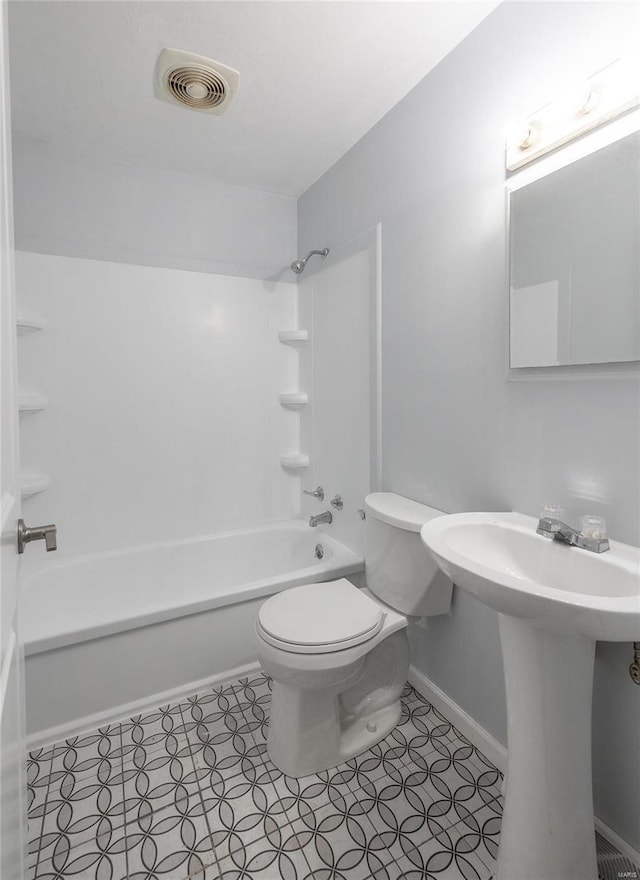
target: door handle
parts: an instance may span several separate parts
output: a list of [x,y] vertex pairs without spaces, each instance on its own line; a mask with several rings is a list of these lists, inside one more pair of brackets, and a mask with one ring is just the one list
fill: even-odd
[[18,546],[18,553],[23,555],[25,545],[36,540],[44,540],[46,548],[48,552],[57,550],[57,528],[55,524],[51,524],[43,526],[30,528],[26,526],[23,519],[18,519],[18,526],[17,534]]

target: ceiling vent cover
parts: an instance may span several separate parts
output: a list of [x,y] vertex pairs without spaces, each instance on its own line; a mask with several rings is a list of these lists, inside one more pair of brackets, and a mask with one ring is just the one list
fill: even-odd
[[155,96],[164,101],[215,114],[225,113],[237,89],[239,78],[239,72],[211,59],[180,50],[166,48],[160,53],[155,67],[154,86]]

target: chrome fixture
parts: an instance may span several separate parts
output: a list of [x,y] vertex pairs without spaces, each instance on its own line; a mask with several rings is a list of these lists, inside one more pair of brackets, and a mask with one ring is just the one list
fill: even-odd
[[319,486],[313,491],[307,490],[303,490],[303,494],[308,495],[320,501],[324,501],[324,492],[323,487]]
[[569,526],[558,519],[550,517],[543,517],[538,520],[537,533],[544,536],[568,545],[598,553],[604,552],[610,549],[607,537],[587,537],[581,532]]
[[57,550],[57,528],[55,524],[51,524],[43,526],[30,528],[26,527],[23,519],[19,519],[17,533],[18,553],[23,555],[25,545],[36,540],[44,540],[46,548],[48,552]]
[[316,527],[321,524],[331,524],[333,519],[333,515],[329,510],[320,514],[309,518],[309,527]]
[[326,258],[329,253],[328,247],[321,250],[312,250],[303,258],[295,261],[291,263],[291,269],[296,274],[301,274],[304,270],[307,262],[312,255],[319,255]]
[[633,642],[634,654],[634,658],[629,668],[629,673],[633,681],[636,685],[640,685],[640,642]]
[[366,513],[364,509],[361,508],[356,510],[362,520],[365,521],[366,519]]
[[344,505],[343,504],[343,500],[340,495],[336,494],[330,502],[331,506],[338,510],[342,510]]
[[315,547],[315,557],[320,560],[324,557],[324,549],[322,545],[323,544],[318,543]]

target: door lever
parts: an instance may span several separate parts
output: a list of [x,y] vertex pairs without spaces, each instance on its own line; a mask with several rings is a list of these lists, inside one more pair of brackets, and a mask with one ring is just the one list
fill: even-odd
[[57,528],[55,524],[51,524],[43,526],[30,528],[26,526],[23,519],[18,519],[18,526],[17,534],[18,546],[18,553],[23,555],[25,545],[36,540],[44,540],[46,548],[48,552],[57,550]]

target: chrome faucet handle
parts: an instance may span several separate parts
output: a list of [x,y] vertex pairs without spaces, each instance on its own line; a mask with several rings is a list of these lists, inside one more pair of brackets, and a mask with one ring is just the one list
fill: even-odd
[[340,495],[336,494],[330,502],[331,506],[338,510],[342,510],[344,505],[342,497]]
[[314,491],[307,490],[303,490],[303,494],[308,495],[315,498],[320,501],[323,501],[325,495],[324,490],[322,486],[318,486]]
[[18,553],[23,555],[26,544],[37,540],[44,540],[46,549],[49,552],[57,550],[57,528],[55,524],[51,524],[43,526],[30,528],[26,526],[23,519],[18,519],[18,526],[17,534],[18,542]]

